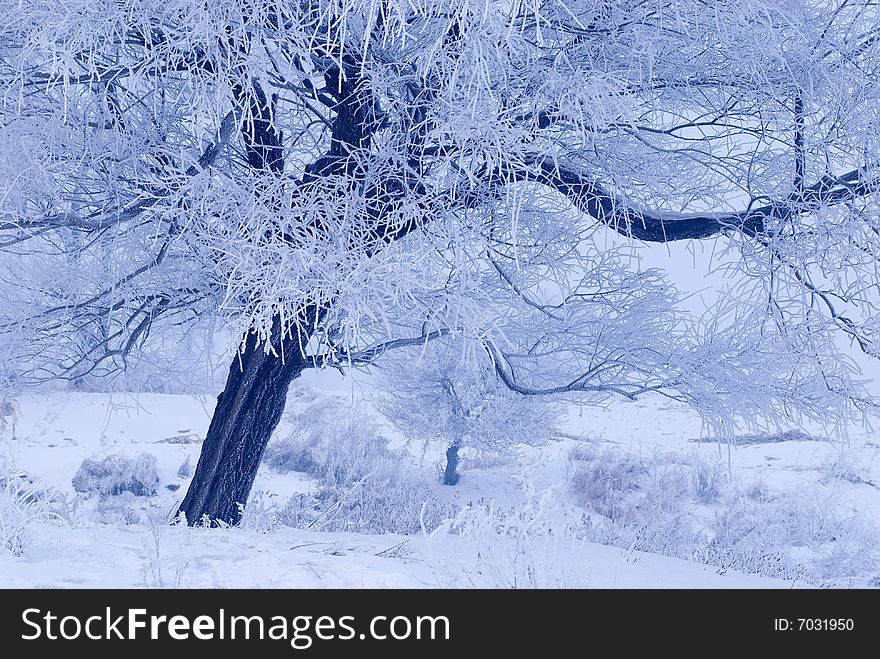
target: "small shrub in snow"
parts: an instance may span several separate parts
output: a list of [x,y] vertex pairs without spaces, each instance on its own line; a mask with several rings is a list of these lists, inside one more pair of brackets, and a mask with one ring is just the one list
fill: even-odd
[[767,532],[766,519],[762,517],[763,507],[753,500],[740,497],[733,500],[716,512],[710,525],[709,537],[694,549],[693,558],[702,562],[720,567],[773,578],[797,579],[805,574],[805,568],[797,564],[777,534]]
[[142,520],[142,511],[138,509],[136,495],[129,491],[122,491],[118,495],[101,497],[95,505],[94,512],[94,520],[100,523],[115,526],[123,526],[139,524]]
[[0,551],[8,551],[15,555],[20,555],[33,536],[37,524],[62,521],[63,517],[55,509],[57,503],[61,502],[63,498],[57,493],[36,488],[24,474],[7,471],[0,479]]
[[724,471],[719,461],[710,463],[700,459],[695,459],[692,477],[693,495],[697,502],[705,505],[717,503],[721,497],[725,480]]
[[330,400],[311,405],[301,412],[288,418],[292,429],[288,435],[276,438],[267,446],[262,462],[270,468],[281,473],[294,471],[309,474],[328,484],[343,486],[349,485],[360,480],[372,470],[377,460],[388,455],[387,440],[379,434],[380,428],[376,420],[359,408],[346,406],[340,402]]
[[828,489],[821,486],[775,495],[759,482],[740,494],[724,484],[722,466],[708,464],[699,459],[681,463],[666,455],[643,459],[621,451],[579,447],[569,455],[574,467],[569,489],[575,501],[599,518],[588,515],[583,534],[589,540],[637,550],[663,554],[770,577],[805,580],[821,584],[861,577],[880,566],[880,537],[875,529],[853,510],[839,503]]
[[455,497],[441,491],[442,487],[429,471],[411,464],[405,459],[394,460],[386,457],[380,460],[372,471],[359,481],[346,486],[323,484],[315,495],[298,495],[291,498],[279,514],[279,519],[283,525],[325,531],[341,531],[376,534],[392,533],[415,534],[423,529],[430,531],[438,527],[443,521],[457,512],[458,506],[454,504]]
[[[833,546],[839,546],[864,535],[867,530],[864,520],[858,512],[842,503],[834,494],[818,488],[810,491],[790,491],[768,502],[769,518],[768,522],[779,533],[783,542],[793,546],[807,548],[818,557],[825,556]],[[875,551],[871,550],[868,555],[875,555]]]
[[873,485],[864,469],[855,462],[849,453],[839,452],[827,460],[822,466],[824,474],[822,481],[831,484],[836,482],[843,481],[853,484],[864,484]]
[[[241,515],[238,526],[261,533],[267,533],[273,531],[282,525],[278,506],[271,500],[272,496],[267,494],[261,490],[255,490],[250,495],[246,506],[239,504]],[[183,520],[178,520],[179,524],[183,524]]]
[[837,579],[845,580],[876,569],[880,563],[876,547],[880,539],[876,530],[858,514],[819,489],[793,491],[759,502],[741,497],[735,499],[719,513],[713,524],[715,536],[708,548],[710,552],[707,562],[715,562],[720,555],[726,558],[731,567],[777,577],[792,578],[797,577],[819,583]]
[[183,478],[190,478],[193,474],[194,470],[190,462],[189,456],[187,456],[183,463],[180,466],[177,471],[178,477]]
[[578,465],[570,481],[570,486],[575,499],[578,503],[612,519],[616,517],[619,506],[618,502],[624,497],[626,493],[639,490],[640,479],[647,471],[646,466],[636,458],[620,451],[577,448],[569,456],[577,461]]
[[[244,517],[261,528],[270,527],[274,524],[328,531],[348,531],[366,533],[414,533],[419,531],[423,522],[430,530],[455,512],[451,495],[443,494],[431,471],[415,465],[405,453],[390,450],[375,418],[361,410],[333,401],[322,401],[310,405],[303,411],[287,418],[292,430],[288,435],[274,439],[266,449],[262,462],[274,471],[285,472],[295,471],[310,474],[318,480],[316,490],[308,494],[295,495],[284,505],[275,509],[267,507],[262,499],[250,500]],[[267,521],[268,515],[274,515],[273,521]]]
[[612,520],[622,519],[629,523],[636,523],[657,514],[668,514],[677,512],[691,491],[690,474],[685,465],[658,458],[646,459],[615,449],[594,449],[579,447],[570,457],[575,456],[575,468],[569,484],[576,502]]
[[477,551],[476,563],[467,567],[467,578],[472,585],[479,587],[506,588],[581,588],[587,585],[586,575],[582,574],[577,557],[580,542],[573,534],[573,529],[580,527],[579,521],[573,527],[566,513],[565,507],[552,490],[537,491],[526,488],[526,499],[521,506],[508,508],[498,506],[495,502],[482,500],[468,503],[455,517],[444,524],[443,530],[468,538],[475,546]]
[[758,502],[766,502],[772,499],[773,497],[771,490],[767,484],[762,478],[749,483],[742,492],[742,495],[748,499]]
[[72,485],[77,492],[89,494],[97,494],[102,497],[118,495],[128,492],[135,496],[151,496],[155,495],[159,480],[156,457],[150,454],[142,453],[133,458],[118,454],[110,455],[100,459],[88,458],[83,461],[72,480]]

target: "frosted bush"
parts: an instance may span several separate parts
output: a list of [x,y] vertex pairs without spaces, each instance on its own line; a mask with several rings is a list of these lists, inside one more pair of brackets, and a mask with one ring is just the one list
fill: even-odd
[[723,468],[720,463],[716,462],[711,463],[701,460],[695,460],[692,478],[692,484],[694,497],[700,504],[712,504],[718,502],[722,494],[725,480]]
[[431,471],[410,464],[405,457],[398,460],[383,456],[375,465],[374,469],[360,480],[347,486],[324,483],[315,495],[295,495],[279,513],[279,521],[288,526],[326,531],[343,531],[376,534],[388,533],[417,534],[423,529],[431,531],[457,512],[456,497],[444,490]]
[[94,510],[94,520],[100,523],[115,526],[124,526],[142,523],[142,512],[137,505],[137,498],[131,491],[122,491],[117,495],[106,497],[101,497],[96,504]]
[[583,540],[575,537],[580,528],[580,519],[572,522],[563,503],[552,489],[537,490],[526,488],[526,498],[523,505],[509,508],[497,505],[493,500],[470,502],[441,529],[462,536],[474,544],[477,552],[476,562],[465,567],[466,577],[471,584],[478,587],[507,588],[580,588],[587,584],[578,555]]
[[637,456],[615,449],[588,449],[581,448],[569,455],[575,468],[569,485],[576,502],[612,520],[621,520],[625,523],[639,523],[660,515],[675,514],[691,490],[690,473],[687,466],[658,457],[646,460]]
[[706,562],[777,577],[792,578],[798,577],[816,583],[823,583],[856,578],[877,568],[880,560],[876,547],[880,539],[876,530],[857,512],[848,508],[820,489],[791,491],[759,502],[741,496],[730,503],[717,515],[713,525],[715,537],[707,546]]
[[38,525],[42,523],[56,523],[65,521],[60,511],[68,508],[64,499],[59,493],[49,490],[43,490],[34,486],[25,474],[6,469],[0,475],[0,552],[10,552],[14,555],[21,554],[32,538]]
[[714,515],[710,531],[715,535],[694,549],[693,558],[702,562],[720,567],[773,578],[795,579],[803,576],[806,570],[795,561],[782,540],[766,523],[766,517],[761,514],[763,507],[754,501],[746,498],[737,498],[730,502]]
[[577,448],[568,455],[573,467],[569,488],[574,501],[589,511],[582,533],[586,539],[629,549],[663,554],[769,577],[804,580],[818,585],[862,578],[880,565],[879,534],[859,513],[839,502],[832,491],[822,485],[776,495],[760,483],[748,487],[743,494],[725,483],[722,466],[708,463],[697,457],[685,462],[668,455],[643,458],[615,449],[588,448]]
[[[788,492],[769,502],[768,507],[769,515],[763,516],[767,524],[781,532],[783,542],[792,546],[805,548],[808,560],[816,566],[827,565],[836,561],[851,565],[862,565],[861,569],[874,569],[878,564],[877,546],[880,541],[877,532],[857,510],[845,504],[833,493],[829,494],[823,489]],[[827,569],[821,568],[816,571],[819,576],[827,577],[831,576]],[[840,572],[845,576],[850,576],[851,572]]]
[[455,512],[454,495],[443,492],[432,471],[415,465],[406,453],[390,450],[375,418],[358,408],[352,408],[335,401],[323,401],[311,405],[300,413],[288,415],[287,423],[293,427],[288,435],[274,439],[267,448],[262,462],[278,472],[296,471],[309,474],[317,478],[317,487],[313,493],[296,495],[276,509],[267,507],[262,499],[248,502],[243,523],[251,522],[265,528],[278,524],[316,530],[406,534],[419,532],[423,523],[431,530]]
[[38,517],[32,491],[24,479],[15,475],[8,475],[0,480],[0,549],[17,555],[21,553],[30,536],[30,526]]
[[851,454],[843,452],[839,452],[826,460],[822,466],[824,474],[822,481],[831,484],[840,481],[845,481],[854,484],[866,484],[873,485],[867,475],[866,470],[855,462]]
[[183,478],[188,478],[192,476],[194,472],[193,468],[190,461],[189,456],[187,456],[183,463],[180,466],[177,471],[178,477]]
[[[241,516],[238,526],[261,533],[267,533],[273,531],[283,524],[280,519],[280,509],[272,499],[272,495],[260,490],[254,490],[250,496],[246,506],[239,504]],[[183,523],[181,519],[177,521]]]
[[124,492],[129,492],[135,496],[151,496],[155,495],[159,480],[156,457],[150,454],[142,453],[134,458],[118,454],[112,454],[100,459],[88,458],[83,461],[72,480],[73,488],[78,492],[88,494],[97,494],[102,497],[118,495]]
[[263,464],[274,470],[282,473],[294,471],[312,475],[326,483],[341,486],[349,485],[361,479],[370,471],[377,460],[388,455],[387,440],[379,434],[380,428],[375,418],[358,408],[346,406],[337,401],[326,401],[308,406],[303,412],[288,415],[287,422],[293,428],[287,435],[274,439],[267,447],[263,457]]

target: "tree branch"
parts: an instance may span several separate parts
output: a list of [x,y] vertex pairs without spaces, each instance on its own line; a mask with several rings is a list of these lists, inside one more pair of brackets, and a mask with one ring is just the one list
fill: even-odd
[[662,243],[683,240],[708,238],[730,231],[736,231],[752,237],[767,233],[772,220],[782,220],[795,215],[813,211],[822,206],[832,206],[880,191],[880,177],[867,165],[838,176],[827,175],[814,184],[785,198],[737,212],[681,214],[650,211],[628,204],[596,182],[580,174],[572,167],[551,161],[546,157],[536,157],[533,162],[520,166],[509,164],[489,177],[488,182],[495,185],[521,181],[533,181],[553,189],[566,197],[581,211],[623,235],[645,241]]
[[[97,231],[134,218],[171,194],[170,189],[166,194],[137,200],[122,208],[111,211],[94,212],[84,217],[72,212],[62,212],[26,220],[16,218],[10,214],[0,215],[0,231],[15,231],[24,229],[73,228],[88,231]],[[232,137],[241,114],[241,110],[237,108],[228,112],[222,120],[215,139],[203,151],[196,164],[189,167],[185,173],[187,177],[193,177],[211,166]]]
[[510,390],[525,396],[541,396],[570,393],[615,393],[631,400],[644,393],[660,391],[660,386],[619,385],[603,384],[588,384],[584,376],[580,376],[567,384],[543,388],[529,387],[518,382],[512,371],[508,372],[504,365],[507,361],[501,352],[490,343],[484,341],[483,346],[490,357],[495,371],[502,383]]
[[448,328],[441,329],[424,333],[420,336],[390,340],[375,345],[369,348],[355,352],[340,351],[308,357],[304,368],[322,368],[328,366],[336,368],[369,365],[375,362],[381,355],[390,350],[403,347],[420,345],[450,334],[452,330]]

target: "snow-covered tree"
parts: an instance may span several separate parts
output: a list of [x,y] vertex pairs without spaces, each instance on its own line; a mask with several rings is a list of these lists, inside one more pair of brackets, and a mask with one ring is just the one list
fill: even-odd
[[449,341],[439,341],[422,351],[412,349],[398,351],[382,367],[378,381],[379,394],[376,398],[379,410],[407,439],[421,442],[426,449],[431,443],[445,446],[446,463],[442,480],[445,485],[456,485],[460,478],[458,468],[461,448],[470,448],[480,452],[509,453],[518,446],[543,444],[552,435],[562,411],[559,405],[544,397],[524,396],[511,390],[498,378],[492,364],[473,355],[469,356],[459,347]]
[[[307,367],[367,365],[388,349],[453,335],[481,344],[503,384],[524,396],[552,392],[595,397],[656,393],[687,401],[713,424],[797,414],[834,423],[868,405],[841,350],[846,340],[868,355],[877,356],[878,159],[880,155],[880,7],[867,0],[660,1],[656,0],[1,0],[0,5],[0,283],[3,366],[17,383],[111,373],[188,326],[215,318],[241,338],[181,511],[190,519],[237,520],[292,381]],[[729,287],[724,303],[692,316],[659,274],[638,264],[646,244],[713,240]]]

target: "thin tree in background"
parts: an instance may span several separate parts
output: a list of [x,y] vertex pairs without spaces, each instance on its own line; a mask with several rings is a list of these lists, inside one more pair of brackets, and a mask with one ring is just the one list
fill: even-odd
[[523,446],[543,444],[554,435],[562,414],[559,404],[545,397],[523,396],[503,385],[488,360],[472,356],[463,359],[462,348],[448,341],[438,341],[423,349],[398,350],[385,361],[377,379],[379,393],[376,400],[379,411],[408,439],[422,444],[424,450],[435,444],[444,447],[446,460],[442,479],[443,485],[457,485],[461,475],[458,470],[461,450],[466,448],[479,453],[508,454]]

